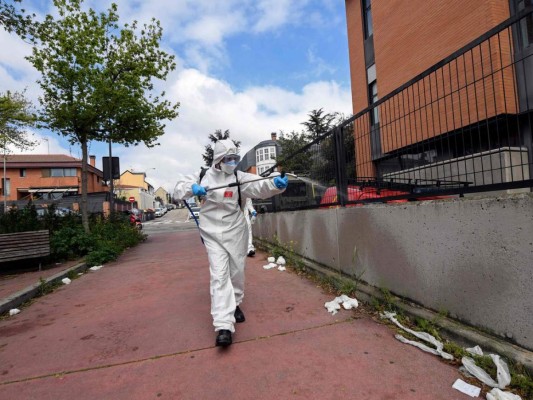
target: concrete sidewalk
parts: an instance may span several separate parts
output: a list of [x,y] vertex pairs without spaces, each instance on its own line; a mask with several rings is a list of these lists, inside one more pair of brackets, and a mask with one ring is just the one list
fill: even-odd
[[196,230],[159,235],[151,235],[146,242],[128,251],[116,262],[108,264],[98,271],[90,272],[36,301],[17,315],[0,321],[0,399],[179,399],[467,399],[471,398],[451,388],[454,381],[461,376],[457,369],[426,353],[396,341],[393,330],[373,320],[363,312],[342,310],[334,317],[325,310],[324,303],[333,299],[311,282],[289,272],[263,269],[266,255],[260,253],[248,261],[246,292],[242,308],[246,315],[246,323],[238,324],[233,345],[226,349],[216,348],[210,312],[208,264],[204,248]]

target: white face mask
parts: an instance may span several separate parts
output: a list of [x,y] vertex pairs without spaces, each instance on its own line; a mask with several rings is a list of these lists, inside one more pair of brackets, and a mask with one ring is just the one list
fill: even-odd
[[234,171],[237,165],[237,162],[235,161],[231,161],[227,163],[221,162],[220,164],[220,168],[224,173],[229,174],[233,174]]

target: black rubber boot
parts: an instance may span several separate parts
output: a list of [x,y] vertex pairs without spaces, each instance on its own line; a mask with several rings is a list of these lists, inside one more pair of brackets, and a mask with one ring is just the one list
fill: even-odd
[[216,346],[226,347],[232,344],[232,336],[231,331],[227,330],[219,330],[218,333],[216,340]]
[[255,256],[255,250],[250,250],[247,255],[248,257],[252,257]]
[[237,306],[235,311],[234,314],[235,319],[237,323],[241,323],[245,321],[245,316],[243,312],[242,311],[239,306]]

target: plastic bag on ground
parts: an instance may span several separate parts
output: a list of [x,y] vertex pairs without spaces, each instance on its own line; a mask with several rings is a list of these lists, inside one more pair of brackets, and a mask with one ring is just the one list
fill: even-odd
[[68,278],[63,278],[62,281],[63,284],[70,284],[71,282],[72,281]]
[[470,353],[470,354],[482,356],[483,354],[483,352],[479,345],[474,346],[476,347],[468,348],[464,349]]
[[489,400],[522,400],[521,397],[512,393],[503,391],[498,388],[493,388],[488,394],[487,392],[486,399]]
[[272,263],[267,264],[269,265],[264,265],[263,268],[267,270],[270,269],[279,267],[276,265],[278,264],[276,264],[272,262]]
[[274,263],[275,261],[275,257],[268,257],[267,260],[269,263]]
[[283,258],[285,257],[279,256],[276,262],[279,265],[284,265],[286,264],[286,260]]
[[94,271],[96,271],[102,268],[104,266],[102,265],[98,266],[94,266],[89,268],[89,270]]
[[503,389],[510,384],[511,380],[511,376],[507,365],[504,360],[501,359],[499,355],[491,354],[489,355],[496,366],[497,370],[497,382],[485,371],[481,368],[475,364],[475,362],[472,358],[468,357],[463,357],[462,362],[466,369],[469,372],[482,382],[489,386],[496,388]]
[[464,356],[461,360],[467,371],[483,383],[494,388],[499,386],[490,376],[487,372],[475,364],[475,362],[472,358]]
[[20,311],[20,310],[16,308],[12,309],[10,309],[9,314],[11,316],[15,315],[21,312]]
[[279,265],[278,268],[279,271],[285,271],[286,269],[287,268],[282,265]]
[[[380,313],[380,317],[384,319],[388,319],[392,321],[396,325],[403,330],[433,345],[438,355],[445,359],[449,360],[453,360],[453,356],[450,354],[443,351],[443,343],[439,341],[433,336],[428,333],[415,331],[405,327],[397,321],[395,317],[396,313],[390,312],[383,312],[385,313]],[[425,350],[420,346],[416,346],[423,350]],[[406,341],[405,343],[411,344],[404,338]],[[432,350],[431,353],[435,354]]]

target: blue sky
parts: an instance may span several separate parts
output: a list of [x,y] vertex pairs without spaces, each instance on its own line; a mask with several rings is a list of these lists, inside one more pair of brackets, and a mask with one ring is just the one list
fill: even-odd
[[[230,130],[233,138],[242,141],[241,152],[245,152],[259,142],[270,138],[270,132],[299,130],[309,111],[320,108],[330,112],[341,112],[347,115],[352,111],[349,76],[349,67],[344,0],[145,0],[141,1],[117,0],[122,24],[136,20],[144,22],[153,17],[161,21],[163,28],[163,48],[176,56],[177,67],[159,87],[166,89],[169,100],[181,102],[178,118],[168,123],[165,133],[160,139],[160,146],[148,150],[144,145],[132,147],[113,146],[113,155],[120,156],[121,170],[132,169],[137,172],[146,171],[148,181],[156,187],[172,188],[179,174],[189,174],[199,169],[208,135],[217,129]],[[11,50],[0,54],[0,92],[26,89],[27,96],[38,106],[39,88],[35,82],[40,76],[24,58],[32,49],[17,37],[0,30],[0,48]],[[34,131],[38,143],[31,153],[62,153],[80,157],[80,146],[70,146],[66,140],[52,132]],[[54,12],[52,0],[23,0],[23,7],[40,15]],[[93,142],[89,153],[97,155],[97,166],[101,166],[101,157],[107,155],[107,145]],[[111,2],[100,0],[86,0],[83,5],[102,12]]]

